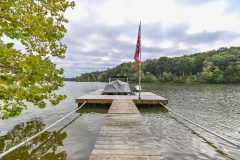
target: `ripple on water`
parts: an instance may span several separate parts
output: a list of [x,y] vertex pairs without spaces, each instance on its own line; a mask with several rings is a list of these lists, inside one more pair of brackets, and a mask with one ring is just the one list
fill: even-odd
[[[196,85],[174,84],[142,84],[143,91],[149,91],[161,95],[169,100],[168,107],[187,118],[194,121],[231,140],[240,143],[240,114],[240,85]],[[155,141],[160,145],[165,159],[224,159],[239,159],[240,155],[239,149],[228,143],[185,121],[163,108],[146,107],[144,108],[139,108],[147,125],[153,136]],[[102,124],[108,110],[107,108],[89,108],[83,107],[79,112],[75,113],[28,144],[11,153],[2,159],[27,159],[30,157],[34,159],[41,159],[39,158],[50,159],[58,158],[65,159],[88,159],[93,148]],[[104,83],[88,83],[66,82],[65,87],[56,92],[66,94],[68,98],[55,107],[48,107],[44,109],[39,109],[32,106],[20,116],[4,121],[0,121],[0,127],[1,131],[0,138],[0,152],[6,149],[6,143],[8,147],[16,145],[25,139],[55,122],[76,108],[75,99],[84,94],[98,89],[102,89],[105,85]],[[132,89],[135,84],[131,84]]]
[[[238,93],[240,93],[240,86],[224,85],[183,85],[169,84],[165,85],[153,84],[150,87],[143,84],[142,89],[156,93],[170,100],[167,106],[176,112],[193,121],[206,127],[216,133],[236,142],[240,140],[240,135],[238,132],[240,125],[240,117],[238,113],[240,101]],[[144,112],[143,115],[151,132],[154,136],[156,141],[161,144],[164,155],[164,158],[169,159],[237,159],[240,157],[240,153],[236,151],[236,147],[199,128],[169,112],[162,114],[161,112],[149,113]]]

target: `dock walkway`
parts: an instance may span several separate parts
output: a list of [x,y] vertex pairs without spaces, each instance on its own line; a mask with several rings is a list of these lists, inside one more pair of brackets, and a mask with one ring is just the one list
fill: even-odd
[[155,159],[159,160],[163,159],[161,153],[160,148],[158,143],[154,141],[152,136],[150,132],[145,124],[143,119],[139,111],[135,105],[132,99],[114,99],[109,110],[104,123],[101,129],[93,150],[90,157],[91,160],[112,159]]

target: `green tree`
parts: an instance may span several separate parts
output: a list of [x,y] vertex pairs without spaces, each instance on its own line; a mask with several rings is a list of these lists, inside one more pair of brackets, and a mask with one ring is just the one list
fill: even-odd
[[213,75],[213,73],[212,72],[204,71],[203,71],[200,78],[200,82],[204,83],[208,83],[212,81]]
[[156,82],[157,81],[156,77],[151,74],[150,72],[146,72],[145,77],[145,81],[148,82],[153,83],[151,82]]
[[[149,81],[148,79],[147,72],[149,72],[154,76],[160,81],[165,82],[172,81],[176,83],[189,83],[193,82],[208,83],[240,83],[240,47],[232,47],[228,48],[222,47],[217,50],[213,50],[204,52],[197,53],[190,55],[184,55],[180,57],[175,57],[171,58],[167,57],[161,57],[158,59],[149,59],[141,63],[142,72],[146,73],[145,81]],[[133,62],[123,63],[117,66],[101,72],[105,75],[104,79],[106,79],[111,75],[115,75],[119,73],[128,76],[130,81],[139,81],[136,74],[139,68]],[[87,81],[88,77],[81,76],[83,80]],[[103,76],[100,76],[100,79],[103,79]]]
[[144,68],[143,69],[144,72],[147,73],[145,72],[149,72],[154,75],[160,74],[159,73],[159,69],[157,63],[157,59],[154,59],[152,60],[149,59],[145,61],[146,64]]
[[[138,71],[134,74],[133,81],[138,82],[139,80],[139,71]],[[141,71],[141,82],[145,82],[145,75],[143,71]]]
[[223,82],[223,75],[221,70],[220,70],[217,66],[213,72],[213,79],[215,83],[219,83]]
[[[0,2],[0,64],[0,115],[2,118],[6,118],[20,114],[23,109],[27,107],[24,103],[24,101],[32,102],[37,106],[43,108],[46,106],[45,100],[49,100],[52,105],[56,105],[67,96],[61,95],[56,95],[53,91],[63,86],[63,69],[56,69],[56,65],[50,60],[49,56],[61,58],[64,58],[67,46],[61,42],[66,32],[64,24],[68,22],[64,15],[67,8],[75,6],[75,3],[64,0],[47,1],[43,0],[8,0]],[[14,43],[5,43],[2,38],[5,36],[18,41],[25,47],[25,51],[21,51],[13,48]]]
[[98,76],[98,80],[102,82],[108,82],[109,78],[109,77],[106,72],[104,72]]
[[209,83],[213,81],[213,72],[215,67],[211,61],[206,61],[208,60],[204,61],[204,65],[203,72],[201,74],[200,78],[200,82],[205,83]]
[[158,74],[160,78],[160,80],[163,74],[163,72],[169,72],[170,70],[171,69],[175,67],[172,65],[172,61],[171,58],[169,58],[165,56],[164,57],[160,57],[157,61],[156,63],[157,65],[156,69],[157,67],[157,76]]
[[172,81],[173,80],[173,76],[171,72],[170,73],[164,72],[163,73],[163,74],[161,78],[161,81],[165,82]]

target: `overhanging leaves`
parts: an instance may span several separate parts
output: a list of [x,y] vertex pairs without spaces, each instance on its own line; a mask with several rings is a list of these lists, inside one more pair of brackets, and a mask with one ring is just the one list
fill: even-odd
[[[54,106],[67,97],[54,94],[53,91],[63,86],[63,69],[56,69],[56,65],[47,57],[51,55],[55,57],[64,58],[67,46],[61,42],[66,32],[64,25],[68,20],[64,17],[64,13],[68,7],[74,8],[75,3],[64,0],[56,0],[52,1],[46,0],[7,0],[0,2],[0,64],[0,117],[6,118],[20,114],[26,106],[23,101],[31,102],[35,105],[42,108],[46,106],[45,100],[49,100]],[[4,35],[12,39],[18,40],[24,46],[27,53],[23,53],[20,51],[13,48],[15,44],[11,43],[5,44],[3,40]]]

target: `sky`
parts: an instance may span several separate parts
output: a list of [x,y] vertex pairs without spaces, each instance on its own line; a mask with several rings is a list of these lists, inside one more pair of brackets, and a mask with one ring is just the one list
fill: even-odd
[[240,0],[75,0],[76,5],[74,10],[68,9],[65,15],[70,22],[66,24],[67,32],[63,40],[68,47],[65,59],[53,59],[58,68],[64,68],[65,71],[64,76],[69,78],[79,76],[83,73],[95,71],[102,71],[116,66],[124,62],[134,61],[133,57],[135,52],[139,25],[141,20],[141,51],[142,61],[149,59],[159,58],[163,56],[174,57],[212,50],[222,47],[240,46]]

